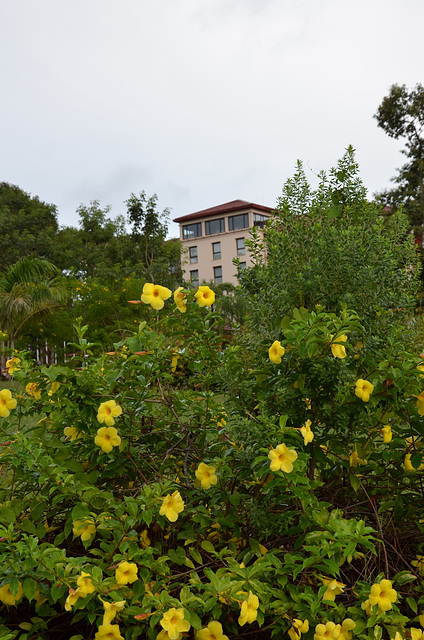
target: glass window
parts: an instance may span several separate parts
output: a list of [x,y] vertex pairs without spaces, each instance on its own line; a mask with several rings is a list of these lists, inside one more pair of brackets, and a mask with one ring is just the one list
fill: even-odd
[[190,263],[197,263],[198,261],[198,257],[197,246],[193,246],[195,247],[190,247],[189,250]]
[[246,269],[246,262],[240,262],[239,265],[240,270]]
[[228,217],[229,226],[229,230],[232,231],[245,228],[248,228],[249,224],[249,217],[248,213]]
[[238,238],[237,240],[236,238],[237,250],[237,255],[240,256],[245,255],[246,251],[245,244],[245,239],[243,238]]
[[213,257],[214,260],[219,259],[221,259],[221,243],[219,242],[214,242],[216,243],[212,243],[212,247]]
[[200,283],[199,282],[199,274],[198,270],[191,270],[190,273],[190,279],[191,283],[196,284]]
[[221,218],[219,219],[209,220],[205,222],[205,235],[209,235],[226,232],[225,231],[225,218]]
[[257,227],[262,228],[264,227],[268,219],[268,216],[265,216],[260,214],[254,213],[254,220],[253,225]]
[[222,267],[220,266],[216,267],[214,267],[214,282],[217,283],[222,283]]
[[186,225],[183,226],[183,240],[186,240],[202,236],[202,226],[200,222],[199,223],[195,223]]

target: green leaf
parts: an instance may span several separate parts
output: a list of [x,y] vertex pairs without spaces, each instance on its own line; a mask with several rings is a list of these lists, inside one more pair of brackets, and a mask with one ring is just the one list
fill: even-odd
[[418,611],[418,606],[415,600],[411,597],[407,597],[406,600],[409,606],[416,615]]
[[203,560],[201,555],[198,550],[192,547],[189,547],[189,552],[193,559],[199,564],[203,564]]
[[201,546],[206,552],[211,553],[215,553],[215,549],[213,545],[210,541],[205,540],[201,542]]
[[24,594],[29,601],[31,601],[35,593],[37,585],[36,581],[31,578],[26,578],[23,583],[22,585]]
[[9,507],[0,506],[0,521],[4,524],[10,524],[14,523],[16,518],[14,513],[12,509],[8,508]]

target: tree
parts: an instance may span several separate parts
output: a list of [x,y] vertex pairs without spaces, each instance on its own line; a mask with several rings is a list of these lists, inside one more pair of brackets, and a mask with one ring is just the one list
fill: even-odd
[[59,270],[53,264],[46,260],[29,257],[23,257],[13,265],[9,266],[0,276],[0,328],[8,333],[9,345],[13,349],[15,339],[18,332],[29,319],[36,315],[50,311],[63,300],[63,292],[57,281]]
[[38,197],[32,197],[17,186],[4,182],[0,182],[0,253],[3,266],[12,265],[23,256],[37,256],[42,258],[51,259],[56,235],[58,230],[57,213],[55,205],[43,203]]
[[379,200],[394,207],[404,204],[406,212],[412,226],[422,226],[424,222],[424,88],[421,84],[417,84],[414,89],[408,90],[405,85],[393,84],[388,95],[384,97],[374,117],[381,128],[393,139],[406,139],[405,148],[401,152],[407,157],[407,161],[398,171],[398,175],[391,179],[397,187],[381,192],[378,196]]
[[161,214],[157,210],[157,195],[154,194],[148,198],[143,189],[137,197],[133,192],[125,203],[127,206],[127,217],[131,227],[131,231],[133,242],[138,251],[139,258],[149,272],[151,272],[154,261],[157,260],[162,251],[168,228],[167,222],[170,212],[169,208],[164,209]]

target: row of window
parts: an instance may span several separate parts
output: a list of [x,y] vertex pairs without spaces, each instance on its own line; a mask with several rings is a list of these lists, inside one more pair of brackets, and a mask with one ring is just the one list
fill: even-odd
[[[223,282],[222,266],[217,266],[213,268],[214,274],[214,283],[218,284]],[[199,285],[199,270],[190,270],[190,280],[193,285]],[[246,268],[246,262],[239,262],[240,269]]]
[[[242,256],[246,254],[245,239],[243,238],[237,238],[236,241],[237,256]],[[212,242],[212,259],[215,260],[221,259],[221,242]],[[189,257],[191,265],[198,262],[198,250],[197,246],[193,246],[189,248]]]
[[[241,229],[249,228],[249,214],[247,213],[240,214],[228,217],[228,231],[235,231]],[[205,221],[205,235],[212,235],[225,232],[225,217]],[[183,240],[188,240],[202,236],[202,222],[197,222],[191,224],[183,225],[182,229],[183,233]],[[269,217],[260,214],[254,213],[253,225],[261,227],[262,229]]]

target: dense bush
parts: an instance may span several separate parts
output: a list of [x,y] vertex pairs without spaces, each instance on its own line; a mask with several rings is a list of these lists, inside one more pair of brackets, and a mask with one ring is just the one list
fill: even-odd
[[177,292],[174,306],[165,287],[152,287],[142,298],[157,309],[148,324],[141,322],[135,334],[116,344],[114,352],[95,358],[85,337],[87,327],[78,327],[78,354],[71,366],[34,367],[22,353],[8,366],[25,391],[19,396],[4,389],[0,394],[2,462],[0,505],[0,634],[5,638],[131,639],[141,637],[177,640],[181,632],[202,640],[232,636],[275,637],[335,639],[395,637],[396,632],[422,637],[419,617],[424,607],[421,554],[423,509],[422,450],[424,399],[420,356],[406,352],[398,341],[378,351],[364,348],[364,329],[357,315],[346,309],[339,315],[300,307],[282,320],[280,340],[259,340],[250,350],[224,344],[215,326],[221,319],[209,309],[214,297],[209,288],[184,296],[184,290]]

